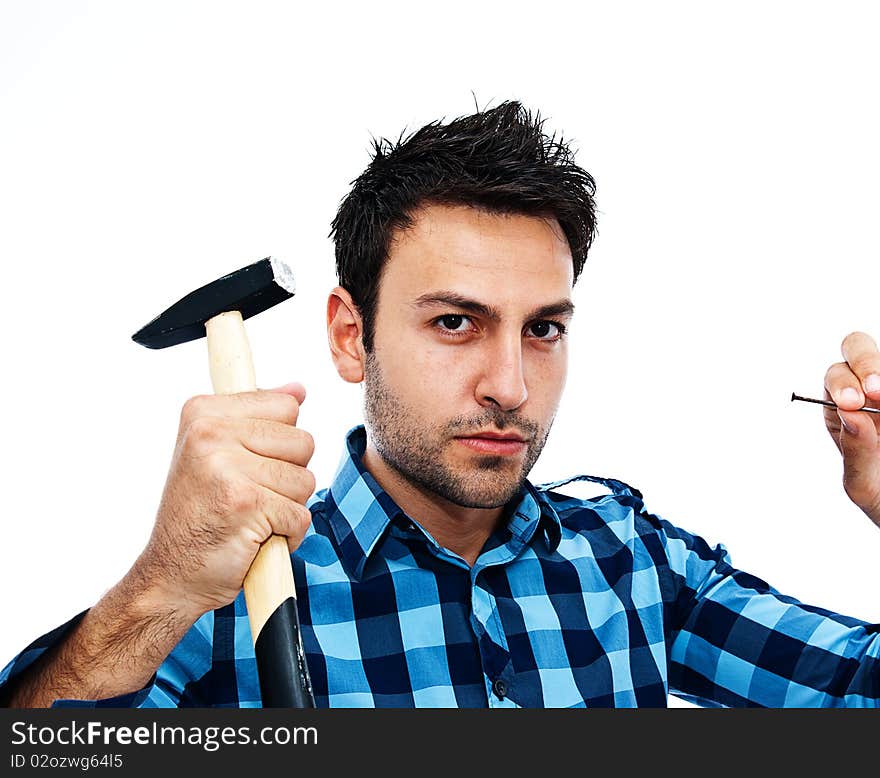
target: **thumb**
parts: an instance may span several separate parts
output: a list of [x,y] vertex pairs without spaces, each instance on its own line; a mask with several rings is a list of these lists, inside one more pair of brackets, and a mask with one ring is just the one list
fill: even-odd
[[300,382],[291,382],[278,387],[268,389],[265,391],[292,394],[301,405],[306,397],[306,389]]
[[[880,447],[878,447],[878,433],[872,421],[864,418],[865,414],[855,411],[843,411],[838,408],[838,414],[841,420],[840,444],[844,467],[843,480],[844,489],[851,500],[865,512],[876,510],[880,502]],[[880,520],[880,516],[870,516],[875,521]]]

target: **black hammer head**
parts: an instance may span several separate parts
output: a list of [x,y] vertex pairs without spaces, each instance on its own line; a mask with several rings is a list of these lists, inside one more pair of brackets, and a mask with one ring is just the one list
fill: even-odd
[[230,311],[239,311],[245,320],[293,296],[295,292],[294,277],[288,266],[274,257],[268,257],[220,278],[192,292],[178,301],[142,328],[131,337],[134,341],[149,348],[159,349],[197,339],[206,336],[205,322],[219,314]]

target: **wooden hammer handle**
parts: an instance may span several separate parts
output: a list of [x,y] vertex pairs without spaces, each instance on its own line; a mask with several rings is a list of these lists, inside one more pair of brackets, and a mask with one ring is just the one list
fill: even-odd
[[[257,662],[264,707],[285,707],[314,707],[299,631],[293,570],[286,537],[272,534],[261,546],[244,580],[244,590],[252,636],[256,648]],[[210,371],[214,394],[227,394],[251,391],[257,389],[251,352],[241,314],[236,311],[219,314],[206,322]],[[269,637],[259,643],[264,631]]]

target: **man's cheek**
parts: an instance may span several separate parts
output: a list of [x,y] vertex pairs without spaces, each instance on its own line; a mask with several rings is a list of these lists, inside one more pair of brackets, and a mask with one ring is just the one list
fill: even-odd
[[526,380],[526,386],[529,391],[529,396],[536,400],[541,399],[548,405],[556,406],[561,398],[567,377],[567,366],[564,362],[560,364],[558,361],[547,361],[533,366]]
[[446,349],[434,349],[426,353],[410,366],[415,368],[415,372],[424,379],[424,385],[435,387],[439,384],[451,390],[466,384],[471,373],[471,364],[463,352],[456,353]]

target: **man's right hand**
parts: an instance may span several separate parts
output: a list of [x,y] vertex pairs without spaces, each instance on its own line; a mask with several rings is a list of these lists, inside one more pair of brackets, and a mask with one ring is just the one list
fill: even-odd
[[201,614],[235,600],[261,543],[273,533],[286,536],[291,551],[300,544],[312,517],[305,504],[315,487],[315,479],[306,467],[313,453],[313,437],[294,426],[306,391],[297,383],[274,390],[192,397],[183,407],[177,441],[162,499],[148,544],[128,573],[100,599],[68,636],[48,650],[5,689],[0,704],[16,707],[43,707],[60,698],[102,699],[141,689]]
[[306,468],[315,448],[311,434],[295,426],[306,391],[301,384],[289,384],[281,388],[226,395],[201,395],[190,398],[183,406],[175,451],[150,540],[132,570],[165,596],[168,602],[193,618],[234,601],[260,545],[272,534],[287,536],[291,552],[300,544],[312,518],[305,504],[315,488],[315,476]]

